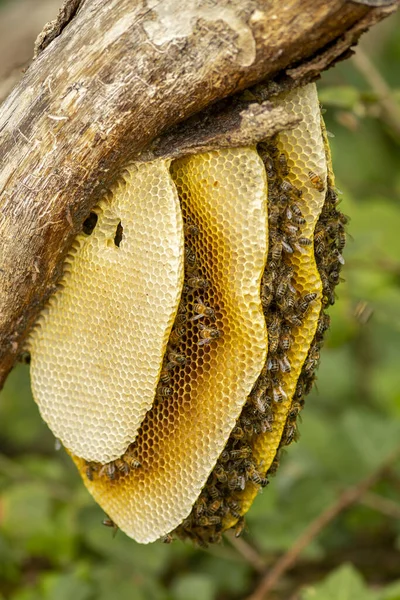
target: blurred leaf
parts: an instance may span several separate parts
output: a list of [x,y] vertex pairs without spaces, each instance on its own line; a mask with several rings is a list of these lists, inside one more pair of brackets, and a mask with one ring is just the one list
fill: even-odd
[[172,587],[172,593],[174,600],[212,600],[216,598],[216,588],[211,579],[201,575],[183,575],[176,580]]
[[352,565],[348,564],[342,566],[327,577],[321,584],[305,589],[301,595],[301,600],[378,600],[378,595],[367,588],[361,576]]
[[327,105],[341,108],[352,109],[359,101],[359,93],[356,87],[350,86],[334,86],[332,87],[325,87],[320,90],[319,94],[319,98],[322,105]]

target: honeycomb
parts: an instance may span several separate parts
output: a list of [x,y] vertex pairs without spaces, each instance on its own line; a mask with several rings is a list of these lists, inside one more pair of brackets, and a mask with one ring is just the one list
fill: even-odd
[[[184,333],[174,346],[187,359],[184,366],[170,370],[168,385],[173,393],[155,404],[146,416],[135,442],[134,450],[141,467],[110,481],[103,478],[86,479],[85,483],[94,497],[117,525],[139,542],[153,541],[180,524],[190,511],[226,442],[244,403],[266,360],[267,348],[267,334],[259,293],[261,278],[267,255],[266,177],[262,162],[254,148],[224,150],[186,158],[173,163],[171,173],[179,193],[184,220],[195,232],[185,250],[185,255],[193,258],[187,263],[182,302],[186,315]],[[199,306],[211,308],[214,314],[210,319],[201,315]],[[82,472],[87,468],[83,461],[75,459]],[[218,338],[212,338],[208,330],[218,331]]]
[[176,313],[183,283],[183,227],[178,197],[166,163],[160,162],[153,165],[133,165],[127,170],[115,188],[101,203],[92,217],[97,223],[91,235],[83,233],[78,236],[67,260],[59,291],[51,298],[30,337],[32,391],[43,418],[68,450],[90,461],[106,463],[121,456],[135,437],[145,414],[152,405],[160,373],[162,360]]
[[[281,449],[297,438],[297,418],[314,380],[324,333],[330,323],[324,309],[333,304],[343,258],[346,218],[338,210],[328,144],[314,84],[278,97],[275,102],[303,119],[293,130],[281,132],[254,147],[213,151],[169,162],[161,160],[145,165],[132,165],[122,180],[102,202],[87,222],[72,251],[60,289],[50,301],[31,336],[32,387],[42,415],[70,453],[90,493],[109,515],[110,522],[141,543],[187,537],[201,545],[219,541],[224,530],[234,527],[237,536],[244,530],[244,517],[254,498],[277,468]],[[107,357],[98,371],[99,355]],[[94,321],[104,333],[91,329]]]
[[[283,430],[292,404],[298,380],[316,330],[322,306],[322,286],[314,255],[313,233],[323,207],[327,190],[327,162],[321,126],[321,114],[315,86],[311,85],[294,91],[276,100],[288,113],[301,114],[302,120],[294,129],[282,132],[275,137],[275,157],[285,156],[285,170],[279,186],[270,186],[269,203],[282,204],[282,186],[285,191],[285,181],[290,184],[286,193],[291,198],[283,203],[284,208],[293,211],[294,203],[305,223],[298,224],[299,239],[310,240],[308,245],[292,244],[292,252],[284,252],[280,268],[285,264],[292,268],[291,283],[298,303],[310,293],[315,296],[309,304],[306,313],[302,316],[298,325],[295,320],[289,320],[291,344],[285,355],[290,367],[290,372],[279,372],[279,382],[283,392],[282,402],[273,403],[273,420],[270,431],[254,436],[252,459],[264,473],[270,468],[283,435]],[[243,515],[248,510],[260,487],[251,483],[239,497]],[[285,308],[279,311],[280,331],[285,323]],[[226,528],[238,519],[228,518],[224,524]],[[301,191],[299,198],[293,190]],[[276,172],[282,171],[278,164]],[[293,225],[293,216],[289,222]],[[289,203],[294,200],[291,208]],[[294,309],[289,308],[289,314]]]

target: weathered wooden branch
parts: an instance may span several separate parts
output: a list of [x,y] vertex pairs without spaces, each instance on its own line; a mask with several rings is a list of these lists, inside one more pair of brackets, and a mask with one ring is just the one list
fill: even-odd
[[[283,89],[309,81],[347,54],[362,32],[395,10],[400,0],[395,0],[388,6],[375,8],[347,0],[225,0],[214,3],[204,0],[110,0],[71,0],[64,5],[59,21],[46,29],[36,47],[37,57],[0,109],[0,386],[21,351],[26,334],[60,275],[64,257],[87,215],[126,162],[144,151],[166,156],[172,138],[183,148],[209,147],[221,135],[232,141],[235,135],[232,118],[228,127],[229,111],[243,124],[243,116],[234,108],[235,102],[222,100],[262,81],[268,85],[253,90],[263,100]],[[217,107],[205,113],[202,142],[194,141],[193,132],[200,134],[202,117],[163,136],[166,131],[215,103]],[[216,134],[212,134],[210,119],[225,112],[225,128],[215,120]]]

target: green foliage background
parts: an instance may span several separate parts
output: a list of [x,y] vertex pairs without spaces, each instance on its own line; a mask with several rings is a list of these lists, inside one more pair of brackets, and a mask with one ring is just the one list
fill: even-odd
[[[338,188],[343,192],[341,210],[351,217],[344,272],[337,303],[331,311],[332,325],[323,354],[316,387],[303,410],[300,442],[290,447],[275,478],[257,499],[248,516],[245,542],[253,547],[267,567],[274,564],[278,556],[288,550],[304,528],[348,487],[354,485],[378,467],[400,441],[400,137],[386,115],[375,92],[350,60],[325,73],[319,85],[328,130],[334,133],[331,143]],[[54,438],[41,420],[30,393],[28,367],[17,366],[0,395],[0,599],[21,600],[172,600],[223,600],[244,598],[256,585],[259,576],[252,561],[243,556],[243,549],[226,540],[223,545],[205,551],[180,543],[140,546],[119,532],[113,539],[111,531],[101,525],[104,515],[85,490],[75,469],[63,450],[56,451]],[[273,597],[306,600],[400,600],[400,467],[396,465],[362,501],[340,515],[311,543],[294,570],[288,574]],[[396,15],[365,36],[362,46],[389,85],[400,112],[400,16]],[[364,302],[372,317],[364,324],[355,317]]]

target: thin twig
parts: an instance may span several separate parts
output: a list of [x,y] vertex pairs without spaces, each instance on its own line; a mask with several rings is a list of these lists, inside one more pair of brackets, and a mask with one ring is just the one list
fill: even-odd
[[235,537],[234,532],[228,531],[225,536],[228,541],[245,560],[254,570],[260,573],[264,573],[266,566],[265,560],[262,557],[253,546],[252,546],[242,538]]
[[367,55],[359,45],[356,51],[352,58],[353,63],[357,69],[363,76],[373,90],[382,109],[384,119],[388,125],[395,133],[396,138],[400,140],[400,107],[394,96],[390,87]]
[[400,445],[374,472],[354,486],[344,491],[335,503],[322,512],[306,529],[294,543],[290,549],[280,558],[271,570],[267,571],[259,583],[255,591],[247,600],[267,600],[269,593],[273,590],[283,574],[295,564],[301,553],[320,532],[334,519],[343,511],[359,500],[365,493],[368,490],[380,480],[385,473],[400,457]]
[[371,492],[366,492],[360,500],[360,503],[366,506],[391,518],[396,519],[400,519],[400,504],[390,499],[384,497],[378,494]]

